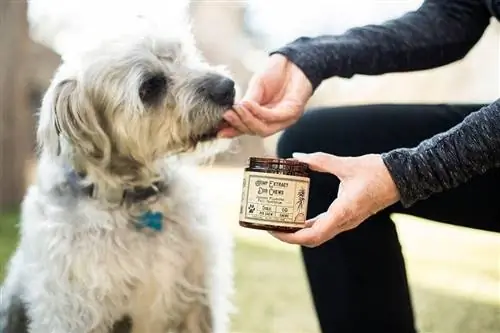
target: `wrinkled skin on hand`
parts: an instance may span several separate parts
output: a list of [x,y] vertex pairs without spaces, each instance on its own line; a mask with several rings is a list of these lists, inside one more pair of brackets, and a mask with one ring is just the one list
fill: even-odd
[[340,157],[323,153],[303,154],[294,154],[294,159],[308,164],[313,171],[326,172],[338,177],[340,181],[340,185],[337,198],[333,201],[328,210],[305,222],[307,227],[294,233],[270,233],[275,237],[284,242],[292,244],[297,244],[309,247],[316,247],[331,239],[342,232],[354,229],[369,217],[395,203],[399,200],[399,193],[393,180],[380,155],[372,154],[356,157]]
[[228,110],[223,117],[231,126],[220,131],[218,136],[229,138],[245,134],[266,137],[276,133],[286,128],[296,122],[304,112],[305,106],[312,94],[312,85],[305,75],[297,66],[281,55],[275,54],[270,57],[267,66],[263,71],[256,74],[251,78],[247,91],[241,102],[235,105],[232,110]]

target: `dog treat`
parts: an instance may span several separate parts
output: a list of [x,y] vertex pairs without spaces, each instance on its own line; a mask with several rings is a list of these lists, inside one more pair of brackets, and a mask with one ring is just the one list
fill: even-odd
[[306,220],[310,181],[308,164],[292,160],[268,158],[251,157],[244,171],[244,175],[240,211],[239,223],[242,227],[272,231],[289,232],[294,232],[304,228]]

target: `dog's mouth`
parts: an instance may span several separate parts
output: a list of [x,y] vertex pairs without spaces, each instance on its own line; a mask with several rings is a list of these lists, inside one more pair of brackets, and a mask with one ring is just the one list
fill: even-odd
[[230,124],[224,120],[223,120],[206,132],[199,135],[195,138],[195,141],[200,142],[208,141],[212,140],[216,138],[218,133],[222,130],[230,127]]

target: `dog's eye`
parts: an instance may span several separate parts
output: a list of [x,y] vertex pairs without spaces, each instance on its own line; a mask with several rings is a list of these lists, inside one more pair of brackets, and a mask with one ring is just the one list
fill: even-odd
[[160,98],[166,93],[168,80],[163,74],[158,74],[147,78],[148,79],[144,80],[139,89],[139,95],[143,103],[150,105],[154,104],[159,101]]
[[173,63],[175,61],[175,57],[172,55],[162,55],[158,56],[159,59],[163,61],[170,62],[168,63]]

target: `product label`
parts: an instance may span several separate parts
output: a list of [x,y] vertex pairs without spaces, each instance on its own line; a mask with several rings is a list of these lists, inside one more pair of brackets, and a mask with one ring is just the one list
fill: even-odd
[[306,218],[309,190],[310,178],[276,174],[267,174],[260,172],[245,172],[243,183],[241,207],[240,208],[240,221],[257,224],[274,226],[295,227],[304,227],[304,223]]

